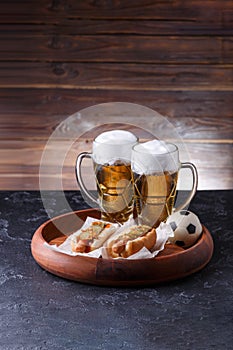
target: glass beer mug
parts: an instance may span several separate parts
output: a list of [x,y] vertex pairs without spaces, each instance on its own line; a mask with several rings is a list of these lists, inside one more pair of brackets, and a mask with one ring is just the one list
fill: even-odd
[[197,181],[198,177],[196,167],[191,163],[180,163],[178,149],[176,145],[157,140],[154,140],[135,145],[132,150],[132,156],[131,163],[134,181],[135,197],[135,203],[136,213],[140,223],[144,223],[156,227],[170,215],[173,211],[176,195],[178,177],[180,169],[188,168],[191,172],[193,178],[192,189],[186,201],[179,206],[176,210],[180,210],[187,206],[195,194],[197,187]]
[[[131,155],[132,147],[138,143],[138,139],[135,135],[128,131],[122,130],[112,130],[100,134],[93,142],[92,153],[83,152],[78,155],[76,163],[76,176],[81,190],[88,200],[95,203],[100,209],[101,213],[101,218],[106,221],[123,223],[126,222],[133,213],[134,203],[134,192],[131,168]],[[81,171],[82,162],[84,158],[91,158],[93,162],[96,186],[97,187],[98,199],[94,197],[92,193],[87,189],[82,178]]]

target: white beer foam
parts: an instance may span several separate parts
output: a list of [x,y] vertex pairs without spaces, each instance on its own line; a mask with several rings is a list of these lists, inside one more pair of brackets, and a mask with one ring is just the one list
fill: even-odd
[[117,160],[121,160],[125,162],[130,162],[131,156],[132,147],[136,144],[138,140],[136,136],[132,133],[128,131],[122,130],[113,130],[107,131],[102,133],[98,135],[93,143],[93,158],[96,163],[101,164],[113,164]]
[[157,140],[154,140],[139,144],[134,147],[132,154],[132,170],[138,174],[145,174],[147,175],[157,173],[161,173],[165,171],[174,172],[178,170],[180,166],[179,158],[178,155],[178,151],[175,145],[171,144],[168,144],[163,141]]
[[95,141],[101,143],[111,144],[116,143],[118,144],[135,142],[137,141],[137,137],[135,135],[128,131],[122,130],[110,130],[112,131],[107,131],[102,133],[96,137]]
[[163,154],[168,153],[168,148],[165,142],[163,141],[156,140],[152,140],[138,145],[137,150],[142,152],[145,151],[146,153],[157,154]]

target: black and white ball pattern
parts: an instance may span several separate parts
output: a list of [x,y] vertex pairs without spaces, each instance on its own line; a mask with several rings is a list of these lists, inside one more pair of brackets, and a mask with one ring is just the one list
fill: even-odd
[[170,225],[174,232],[174,237],[169,237],[169,242],[177,245],[183,248],[187,248],[195,244],[195,243],[200,236],[202,232],[202,226],[198,217],[193,213],[187,210],[183,210],[176,212],[169,216],[166,222]]

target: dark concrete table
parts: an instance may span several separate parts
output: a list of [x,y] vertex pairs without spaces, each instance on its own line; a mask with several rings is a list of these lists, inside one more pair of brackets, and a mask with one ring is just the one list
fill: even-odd
[[[167,284],[146,288],[114,288],[91,286],[62,279],[42,270],[32,258],[30,250],[30,242],[35,229],[48,218],[43,207],[39,192],[0,192],[0,288],[0,321],[0,350],[29,349],[81,349],[104,349],[108,350],[123,349],[157,349],[162,350],[179,349],[233,349],[233,246],[232,201],[233,191],[199,191],[193,201],[190,210],[194,211],[213,235],[215,250],[211,262],[201,271],[184,279]],[[73,209],[77,210],[86,207],[79,193],[67,192],[66,197]],[[60,194],[51,191],[51,214]]]

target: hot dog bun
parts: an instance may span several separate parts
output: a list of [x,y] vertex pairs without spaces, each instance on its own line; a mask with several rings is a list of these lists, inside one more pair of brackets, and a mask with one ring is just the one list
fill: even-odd
[[96,249],[100,248],[104,243],[110,236],[110,235],[114,233],[116,229],[113,225],[109,223],[105,223],[101,221],[95,221],[91,223],[91,225],[84,229],[82,229],[76,234],[72,237],[71,242],[71,248],[73,252],[87,253]]
[[146,225],[134,225],[122,232],[119,236],[114,239],[110,240],[107,244],[107,251],[109,255],[114,258],[121,257],[126,258],[134,254],[140,250],[145,246],[148,250],[152,249],[156,242],[156,233],[155,229],[150,227]]

